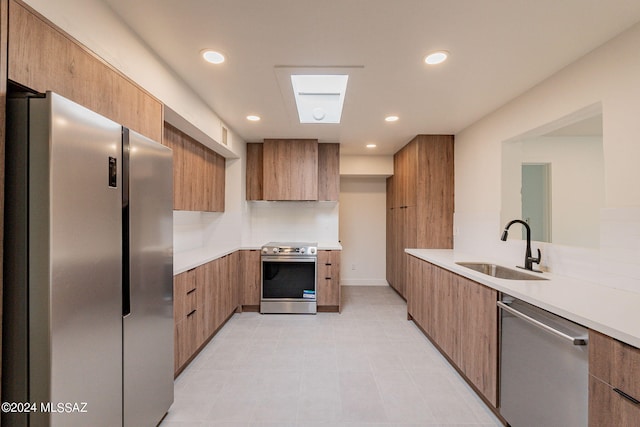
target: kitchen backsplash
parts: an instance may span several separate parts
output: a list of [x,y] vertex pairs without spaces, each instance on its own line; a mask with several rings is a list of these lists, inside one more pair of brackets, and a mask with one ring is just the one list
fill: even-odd
[[338,241],[339,207],[338,202],[248,202],[248,230],[244,230],[243,237],[243,246],[259,246],[270,241],[305,241],[318,242],[320,246],[335,245]]
[[[550,272],[604,285],[610,287],[640,293],[640,207],[602,209],[600,217],[600,249],[583,248],[544,243],[532,242],[533,253],[539,247],[542,252],[542,266]],[[506,242],[499,241],[500,233],[504,226],[501,222],[499,213],[456,213],[454,217],[454,246],[456,250],[482,259],[487,258],[499,260],[515,265],[522,265],[525,247],[525,241],[511,239]]]

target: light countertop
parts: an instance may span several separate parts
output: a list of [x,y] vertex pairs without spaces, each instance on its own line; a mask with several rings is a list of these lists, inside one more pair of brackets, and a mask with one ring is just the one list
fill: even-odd
[[[204,247],[197,248],[186,251],[176,252],[173,257],[173,274],[176,275],[232,253],[238,250],[260,250],[262,245],[249,245],[235,248],[228,250],[217,250],[212,248]],[[334,243],[318,243],[318,250],[342,250],[342,246],[336,242]]]
[[497,278],[457,265],[456,262],[489,262],[511,268],[516,267],[506,263],[482,257],[469,255],[452,250],[442,249],[405,249],[407,253],[499,291],[520,299],[597,331],[636,347],[640,347],[640,294],[603,286],[598,284],[545,272],[540,275],[550,280],[510,280]]

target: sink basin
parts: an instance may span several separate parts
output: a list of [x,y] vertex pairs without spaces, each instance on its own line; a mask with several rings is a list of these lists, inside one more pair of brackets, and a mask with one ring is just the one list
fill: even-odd
[[456,264],[479,272],[497,278],[511,280],[549,280],[537,275],[531,274],[494,264],[488,263],[466,262],[457,262]]

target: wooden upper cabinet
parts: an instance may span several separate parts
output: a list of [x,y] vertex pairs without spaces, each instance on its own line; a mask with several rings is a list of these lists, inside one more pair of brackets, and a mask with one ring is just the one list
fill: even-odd
[[247,143],[246,150],[246,200],[264,200],[263,191],[263,143]]
[[246,153],[246,200],[303,201],[337,201],[339,196],[339,161],[340,151],[338,143],[318,144],[317,140],[269,139],[261,143],[248,143]]
[[263,145],[263,195],[265,200],[318,200],[318,145],[317,140],[286,140],[266,139]]
[[163,107],[161,102],[142,89],[104,61],[26,6],[14,1],[9,1],[9,10],[8,79],[37,92],[53,91],[106,117],[156,141],[162,141]]
[[339,197],[340,185],[339,177],[340,153],[340,145],[336,143],[323,143],[318,145],[318,201],[337,201]]
[[174,210],[223,212],[225,207],[225,158],[199,143],[195,140],[169,124],[165,123],[163,143],[173,150],[174,184]]
[[226,159],[220,155],[205,147],[204,152],[205,179],[204,184],[206,211],[215,212],[224,212],[225,208],[225,187]]

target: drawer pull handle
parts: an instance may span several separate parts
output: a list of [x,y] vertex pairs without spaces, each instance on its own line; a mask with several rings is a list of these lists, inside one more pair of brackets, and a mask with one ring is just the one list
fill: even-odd
[[621,390],[617,388],[612,389],[621,396],[630,401],[636,405],[640,404],[640,401],[627,394]]
[[325,280],[330,280],[333,278],[329,277],[325,277]]
[[191,290],[187,292],[187,296],[188,295],[196,291],[196,288],[195,288],[191,289]]
[[197,310],[198,309],[196,309],[192,310],[188,315],[187,313],[187,318],[193,315]]
[[330,266],[333,264],[329,263],[325,263],[325,266]]

